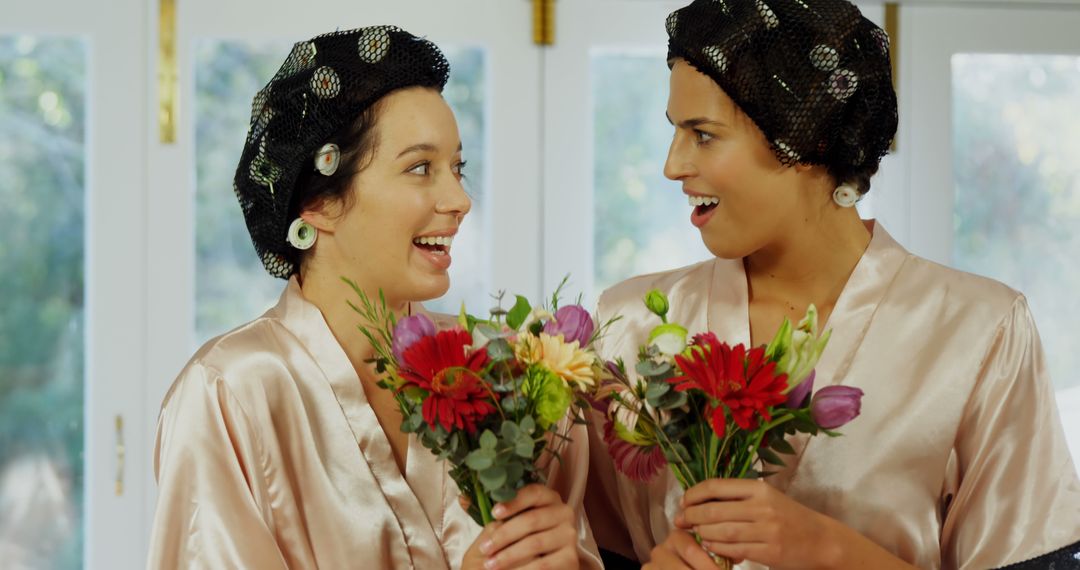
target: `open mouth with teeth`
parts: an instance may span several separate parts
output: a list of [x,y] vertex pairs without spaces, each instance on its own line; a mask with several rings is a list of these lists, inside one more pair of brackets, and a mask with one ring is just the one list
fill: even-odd
[[719,198],[710,196],[688,196],[689,205],[695,208],[694,215],[702,216],[715,208],[719,202]]
[[413,240],[414,246],[426,252],[437,255],[445,255],[449,253],[454,237],[418,237]]

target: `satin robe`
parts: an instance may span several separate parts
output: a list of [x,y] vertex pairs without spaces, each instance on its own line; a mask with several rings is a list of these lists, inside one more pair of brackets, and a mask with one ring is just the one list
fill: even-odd
[[[895,242],[883,228],[870,222],[874,237],[853,272],[825,326],[834,332],[817,368],[815,390],[834,383],[859,387],[865,392],[860,417],[840,429],[842,437],[795,438],[796,456],[786,456],[787,468],[767,480],[805,506],[843,522],[907,562],[924,569],[986,569],[1031,559],[1080,541],[1080,484],[1064,438],[1037,331],[1023,295],[995,281],[943,267],[912,255]],[[605,359],[623,358],[631,370],[638,348],[658,321],[641,303],[646,291],[657,287],[670,297],[669,320],[684,323],[692,334],[709,330],[731,344],[750,342],[747,283],[742,260],[714,259],[681,269],[633,278],[606,290],[599,302],[600,319],[623,315],[601,342]],[[597,413],[591,437],[593,448],[587,508],[600,546],[647,561],[651,549],[667,537],[683,491],[667,469],[648,484],[637,484],[615,472],[602,439],[602,415]],[[621,520],[626,529],[606,525]],[[761,568],[747,562],[739,568]]]
[[[305,300],[295,278],[290,281],[277,306],[258,319],[207,343],[193,356],[164,399],[158,425],[155,462],[159,491],[148,566],[152,569],[193,568],[232,569],[456,568],[481,529],[458,504],[458,489],[442,463],[410,435],[404,477],[397,466],[388,439],[367,399],[358,375],[316,306]],[[579,554],[585,567],[601,566],[581,504],[588,464],[587,430],[576,425],[573,442],[560,452],[564,462],[555,462],[548,482],[579,515]]]

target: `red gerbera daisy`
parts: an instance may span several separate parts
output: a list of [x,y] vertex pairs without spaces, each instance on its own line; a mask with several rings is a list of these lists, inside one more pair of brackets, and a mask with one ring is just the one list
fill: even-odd
[[767,360],[764,348],[760,347],[748,350],[741,344],[732,347],[719,341],[712,332],[694,336],[689,357],[680,355],[675,357],[676,363],[683,375],[669,379],[677,391],[699,390],[709,397],[710,403],[708,411],[710,424],[717,435],[723,437],[726,424],[726,412],[731,414],[732,418],[740,428],[748,430],[757,428],[759,416],[767,421],[772,420],[769,408],[784,402],[786,398],[783,392],[787,384],[787,375],[776,371],[775,363]]
[[422,412],[425,422],[434,430],[438,424],[448,431],[453,428],[464,429],[470,434],[476,433],[476,422],[497,410],[491,401],[494,396],[484,385],[479,373],[487,363],[488,358],[485,350],[469,351],[472,339],[467,331],[460,329],[452,329],[421,338],[404,351],[402,357],[404,364],[400,371],[401,375],[406,382],[405,386],[414,385],[429,392],[422,405]]

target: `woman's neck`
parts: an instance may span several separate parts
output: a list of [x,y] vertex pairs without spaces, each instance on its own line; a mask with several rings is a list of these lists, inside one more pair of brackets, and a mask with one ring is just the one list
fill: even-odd
[[812,302],[820,309],[823,324],[871,240],[872,234],[853,208],[825,211],[818,219],[805,219],[788,227],[788,231],[779,239],[744,259],[751,302],[781,305],[794,313],[801,313]]
[[[375,356],[373,346],[358,326],[368,324],[362,315],[353,310],[349,303],[362,308],[361,300],[352,287],[341,279],[342,271],[327,270],[318,266],[304,267],[300,277],[301,290],[305,298],[316,306],[323,315],[332,333],[344,350],[358,372],[366,366],[364,362]],[[373,302],[378,302],[380,295],[379,288],[363,280],[354,280],[355,285]],[[388,308],[398,317],[408,314],[408,302],[392,301],[388,295],[387,300]]]

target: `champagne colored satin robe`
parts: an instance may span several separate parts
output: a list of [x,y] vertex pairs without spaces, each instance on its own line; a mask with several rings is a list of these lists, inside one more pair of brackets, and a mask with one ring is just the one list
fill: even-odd
[[[839,430],[844,436],[795,439],[796,456],[787,458],[788,468],[768,480],[802,504],[847,524],[905,561],[926,569],[986,569],[1024,561],[1080,541],[1080,484],[1065,441],[1038,335],[1023,295],[995,281],[953,270],[914,256],[899,246],[879,224],[825,326],[834,331],[817,369],[815,389],[832,384],[856,386],[865,391],[861,416]],[[742,260],[714,259],[681,269],[633,278],[606,290],[598,303],[601,319],[623,315],[603,340],[602,355],[610,360],[621,356],[632,369],[637,349],[657,322],[641,302],[648,289],[659,288],[669,294],[672,320],[686,325],[691,334],[711,330],[728,343],[749,343],[748,291]],[[651,549],[668,535],[683,491],[667,470],[647,485],[637,484],[614,471],[601,436],[600,414],[592,434],[591,470],[587,506],[600,546],[647,560]],[[622,518],[633,546],[606,523]],[[748,562],[740,568],[760,568]]]
[[[294,277],[276,306],[256,320],[207,343],[192,358],[165,397],[159,419],[155,460],[159,491],[148,566],[152,569],[190,568],[271,570],[276,569],[416,568],[422,570],[459,567],[464,554],[481,530],[458,504],[458,489],[443,465],[411,435],[404,477],[397,466],[388,440],[367,400],[359,377],[316,306],[305,300]],[[549,482],[579,514],[579,554],[585,567],[599,567],[599,559],[581,505],[588,464],[587,429],[575,426],[575,442],[562,451],[563,463],[555,462]]]

